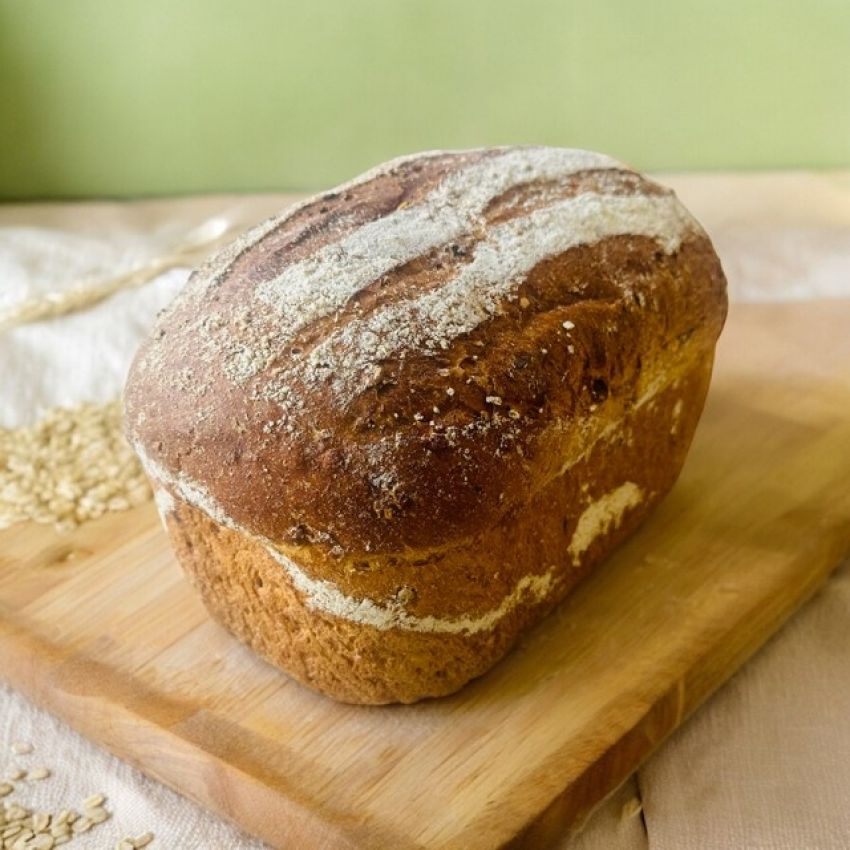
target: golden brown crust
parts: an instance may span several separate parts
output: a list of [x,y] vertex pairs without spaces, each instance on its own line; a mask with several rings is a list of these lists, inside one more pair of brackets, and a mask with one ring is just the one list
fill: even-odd
[[[696,229],[687,234],[679,251],[666,255],[652,237],[622,235],[579,246],[539,262],[494,315],[438,350],[416,348],[375,362],[367,384],[341,403],[325,383],[299,388],[299,405],[266,395],[276,373],[355,321],[427,290],[465,266],[487,228],[562,198],[605,190],[606,196],[657,195],[663,190],[632,172],[587,170],[550,183],[515,187],[487,205],[481,230],[395,269],[355,294],[341,310],[307,324],[255,375],[238,384],[226,375],[227,350],[209,353],[197,321],[208,314],[225,316],[227,333],[247,335],[261,317],[239,313],[248,292],[276,269],[281,272],[306,251],[345,237],[351,227],[421,198],[444,174],[445,156],[409,161],[388,180],[380,178],[342,194],[320,196],[243,255],[212,288],[203,280],[165,317],[133,367],[126,396],[130,437],[160,466],[202,483],[237,524],[283,545],[316,544],[347,554],[390,553],[405,547],[429,547],[463,539],[493,525],[508,510],[523,504],[550,460],[551,424],[579,421],[593,411],[624,405],[640,391],[643,366],[663,360],[667,348],[696,331],[715,340],[725,316],[724,278],[707,237]],[[492,151],[464,154],[463,164],[492,155]],[[353,205],[346,220],[338,204]]]
[[[711,356],[698,356],[652,401],[626,417],[620,428],[596,444],[583,460],[541,490],[524,511],[513,514],[505,523],[474,539],[448,559],[424,567],[400,554],[366,582],[348,581],[351,594],[370,593],[376,598],[389,598],[406,587],[405,607],[420,617],[437,610],[446,618],[494,608],[523,576],[540,574],[554,567],[553,591],[541,600],[528,594],[491,627],[477,632],[435,633],[397,628],[382,630],[314,609],[260,542],[215,524],[203,513],[180,501],[166,519],[178,556],[215,618],[264,657],[306,685],[343,701],[370,704],[405,702],[451,693],[492,667],[530,625],[538,622],[573,586],[640,524],[675,481],[689,445],[710,379]],[[635,483],[645,496],[591,543],[576,561],[569,550],[580,511],[626,481]]]

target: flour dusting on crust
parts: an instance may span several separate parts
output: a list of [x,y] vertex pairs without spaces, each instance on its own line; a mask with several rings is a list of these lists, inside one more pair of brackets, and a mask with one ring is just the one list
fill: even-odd
[[263,391],[262,396],[285,402],[293,384],[330,382],[341,404],[350,401],[370,380],[370,365],[408,351],[424,350],[434,352],[445,350],[456,339],[498,313],[502,300],[511,298],[526,275],[544,259],[583,244],[592,244],[612,235],[637,234],[656,238],[666,253],[676,251],[691,219],[673,195],[606,197],[588,193],[571,198],[493,228],[487,238],[477,246],[472,260],[447,284],[410,300],[396,301],[364,320],[353,320],[318,343],[305,361],[297,362],[277,376]]
[[[588,151],[539,147],[520,147],[459,152],[436,152],[391,161],[334,190],[332,197],[367,191],[371,182],[391,174],[404,185],[415,186],[417,166],[442,157],[445,173],[425,195],[349,229],[338,220],[306,254],[293,262],[287,249],[275,249],[274,262],[268,261],[269,243],[303,213],[318,203],[313,197],[256,228],[199,269],[170,312],[180,308],[189,320],[149,352],[142,367],[159,372],[171,350],[200,357],[205,371],[217,372],[257,401],[272,401],[281,408],[281,421],[300,413],[311,394],[329,389],[341,409],[373,384],[381,363],[417,354],[436,355],[502,312],[530,272],[544,260],[583,245],[591,245],[611,237],[628,235],[654,238],[665,253],[675,253],[685,235],[701,229],[672,193],[646,181],[612,158]],[[457,250],[436,284],[408,289],[395,283],[385,294],[381,289],[385,276],[402,276],[409,263],[423,262],[433,251]],[[243,282],[237,261],[255,256],[264,272],[251,271]],[[364,312],[357,300],[371,290],[380,292]],[[186,392],[208,385],[207,381],[185,380]],[[238,288],[218,301],[219,283]]]
[[599,536],[619,526],[627,510],[638,506],[644,497],[641,488],[632,482],[627,482],[589,505],[580,516],[568,550],[575,564],[579,564],[581,556]]
[[163,526],[167,530],[166,520],[168,515],[174,511],[175,503],[173,496],[165,489],[161,487],[156,487],[154,493],[155,504]]
[[543,148],[510,150],[498,156],[487,158],[452,173],[420,204],[400,208],[388,215],[366,223],[341,240],[332,242],[305,260],[286,267],[277,277],[260,283],[255,290],[255,298],[274,309],[279,344],[284,347],[300,328],[343,307],[352,296],[388,272],[436,248],[466,235],[474,226],[490,202],[516,185],[536,181],[553,181],[580,170],[617,168],[622,166],[609,157],[586,151]]

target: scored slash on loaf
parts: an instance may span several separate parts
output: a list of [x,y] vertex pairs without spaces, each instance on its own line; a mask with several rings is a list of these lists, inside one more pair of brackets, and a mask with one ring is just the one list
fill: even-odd
[[350,702],[404,702],[449,693],[489,668],[647,515],[674,483],[685,457],[708,387],[715,343],[726,315],[725,279],[708,237],[671,192],[599,153],[549,148],[522,147],[427,153],[394,160],[328,193],[309,199],[248,233],[196,271],[135,358],[125,396],[127,432],[157,490],[157,502],[180,560],[216,618],[266,658],[320,691]]

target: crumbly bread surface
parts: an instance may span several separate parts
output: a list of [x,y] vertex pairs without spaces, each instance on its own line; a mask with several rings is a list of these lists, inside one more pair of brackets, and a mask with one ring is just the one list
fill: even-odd
[[266,657],[320,690],[349,701],[384,702],[447,693],[484,671],[650,510],[675,481],[703,405],[716,340],[726,315],[725,282],[710,240],[670,192],[601,155],[540,147],[424,154],[395,161],[266,223],[197,272],[136,357],[126,391],[127,431],[154,480],[178,553],[216,616]]

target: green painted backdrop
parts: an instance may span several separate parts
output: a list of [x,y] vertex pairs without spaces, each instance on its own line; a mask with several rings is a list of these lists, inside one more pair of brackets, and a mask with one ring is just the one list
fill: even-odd
[[139,195],[197,191],[325,187],[395,154],[420,149],[514,142],[538,142],[603,149],[646,169],[749,168],[850,165],[850,0],[581,0],[488,0],[299,0],[0,0],[0,197]]

